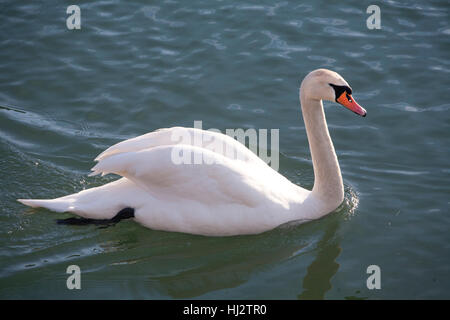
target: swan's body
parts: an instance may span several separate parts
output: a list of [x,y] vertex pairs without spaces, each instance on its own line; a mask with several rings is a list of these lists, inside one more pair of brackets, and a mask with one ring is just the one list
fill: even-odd
[[[160,130],[121,142],[109,148],[97,157],[98,164],[92,169],[94,175],[113,173],[123,177],[119,180],[74,194],[51,200],[18,200],[23,204],[34,207],[44,207],[57,212],[69,211],[86,218],[97,219],[111,219],[123,208],[129,207],[134,209],[134,219],[145,226],[154,229],[216,236],[260,233],[274,228],[289,221],[317,219],[331,212],[339,206],[344,196],[342,178],[334,148],[328,132],[321,99],[335,98],[336,90],[331,86],[321,88],[323,82],[342,87],[349,86],[337,73],[322,69],[310,73],[302,83],[300,99],[314,166],[315,182],[312,192],[292,183],[270,167],[242,144],[230,137],[219,133],[191,128],[178,127]],[[192,159],[202,159],[201,163],[177,164],[173,159],[173,154],[191,154]],[[193,144],[178,144],[174,137],[187,136],[201,136],[201,139],[189,139]],[[221,151],[214,147],[219,142],[224,146]],[[361,110],[352,110],[363,115]],[[231,154],[225,150],[235,150]]]

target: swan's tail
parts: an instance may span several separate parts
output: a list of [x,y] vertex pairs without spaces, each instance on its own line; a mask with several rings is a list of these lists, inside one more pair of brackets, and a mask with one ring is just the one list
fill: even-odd
[[27,206],[35,208],[40,207],[48,209],[52,211],[59,212],[64,212],[73,210],[73,199],[72,201],[68,199],[56,198],[58,199],[17,199],[17,201]]
[[123,178],[104,185],[84,190],[77,193],[53,199],[18,199],[19,202],[27,206],[34,207],[42,207],[57,212],[70,212],[85,218],[98,219],[111,219],[121,210],[127,207],[131,208],[135,208],[149,199],[148,193],[126,178]]

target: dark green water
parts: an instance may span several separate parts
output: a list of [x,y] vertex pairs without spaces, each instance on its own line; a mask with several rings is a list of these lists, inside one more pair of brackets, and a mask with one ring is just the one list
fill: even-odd
[[[450,298],[449,173],[450,46],[449,1],[377,1],[381,9],[381,30],[368,30],[366,8],[373,3],[362,1],[329,2],[323,1],[160,1],[151,5],[144,1],[76,1],[81,9],[81,30],[68,30],[66,24],[68,1],[0,1],[0,298],[149,298],[338,299],[357,298],[380,299]],[[320,220],[298,226],[288,226],[255,236],[215,238],[149,230],[129,220],[108,228],[57,225],[55,220],[72,216],[40,209],[31,211],[14,200],[18,198],[53,198],[103,184],[117,177],[87,178],[95,156],[111,144],[163,127],[193,126],[194,120],[203,120],[203,128],[280,128],[280,173],[308,189],[313,185],[313,170],[298,100],[298,87],[305,74],[321,66],[338,72],[353,86],[354,96],[369,113],[364,119],[332,103],[325,103],[328,124],[341,166],[347,199],[338,211]],[[66,268],[74,263],[81,268],[81,290],[66,289]],[[370,290],[366,287],[367,267],[374,264],[381,268],[381,290]]]

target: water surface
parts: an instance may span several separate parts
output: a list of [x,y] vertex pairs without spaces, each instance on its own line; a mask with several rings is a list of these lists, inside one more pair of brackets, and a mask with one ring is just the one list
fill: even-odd
[[[381,1],[381,30],[369,30],[366,25],[368,2],[284,1],[183,1],[81,1],[81,30],[68,30],[66,24],[68,1],[0,1],[0,298],[61,298],[170,299],[174,298],[237,299],[387,299],[450,298],[449,177],[449,124],[450,23],[448,1]],[[280,129],[280,172],[295,183],[310,189],[313,184],[313,170],[298,99],[298,85],[309,71],[322,67],[337,71],[352,85],[355,97],[369,112],[364,119],[332,103],[325,103],[327,119],[341,167],[347,196],[339,210],[323,219],[306,224],[285,226],[260,235],[216,238],[149,230],[129,220],[108,228],[56,225],[55,220],[71,216],[43,210],[29,210],[14,200],[18,198],[52,198],[114,181],[114,176],[87,178],[95,156],[113,143],[164,127],[193,125],[194,120],[202,120],[204,128],[233,128]],[[82,290],[66,289],[66,268],[73,263],[82,269]],[[374,263],[382,268],[381,290],[366,289],[366,268]]]

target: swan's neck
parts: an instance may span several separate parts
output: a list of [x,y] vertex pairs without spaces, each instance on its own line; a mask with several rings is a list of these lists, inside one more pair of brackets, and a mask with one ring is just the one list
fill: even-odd
[[318,100],[308,99],[301,94],[300,96],[302,111],[306,129],[314,170],[315,179],[312,194],[318,197],[327,206],[329,210],[333,210],[343,202],[344,192],[342,178],[338,161],[332,141],[330,137],[325,117],[322,101]]

